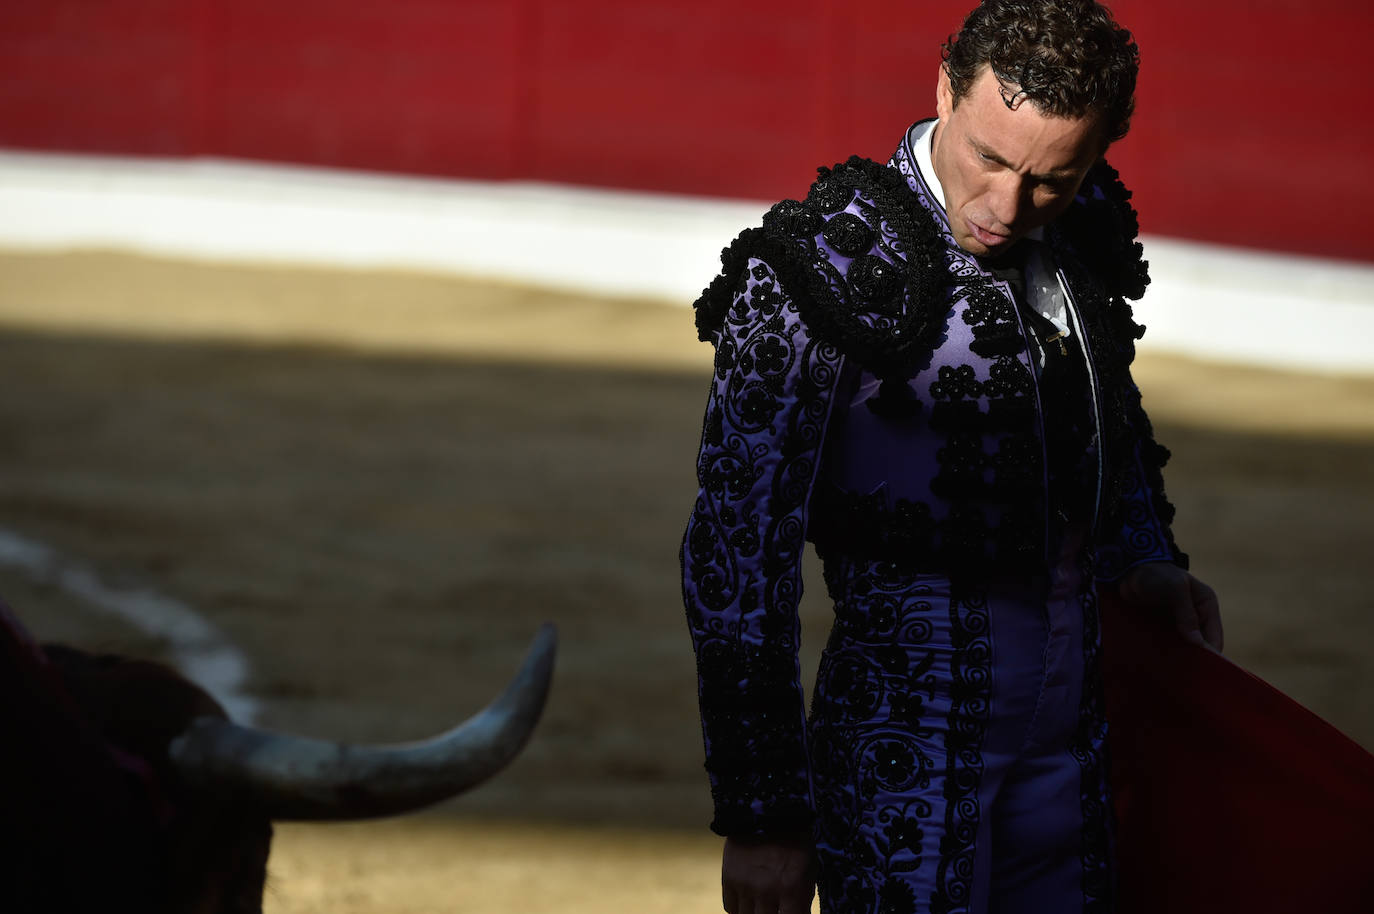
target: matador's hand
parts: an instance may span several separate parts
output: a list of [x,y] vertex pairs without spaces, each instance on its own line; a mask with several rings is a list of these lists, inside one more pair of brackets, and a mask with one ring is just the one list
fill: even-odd
[[815,889],[814,852],[808,841],[758,838],[726,838],[722,861],[722,897],[724,909],[729,914],[808,914]]
[[1221,651],[1223,647],[1223,632],[1218,600],[1213,589],[1186,571],[1168,562],[1152,562],[1133,567],[1119,580],[1118,591],[1124,602],[1144,612],[1160,613],[1173,621],[1176,628],[1189,641]]

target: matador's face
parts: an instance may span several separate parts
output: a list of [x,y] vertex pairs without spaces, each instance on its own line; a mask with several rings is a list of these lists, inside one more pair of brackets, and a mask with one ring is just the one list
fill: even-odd
[[1093,115],[1076,118],[1044,115],[1035,103],[1015,94],[1018,87],[1001,83],[986,64],[957,106],[948,76],[942,65],[937,90],[938,123],[932,149],[933,166],[943,188],[952,234],[961,248],[976,256],[997,257],[1034,229],[1052,221],[1070,204],[1084,177],[1103,151],[1099,119]]

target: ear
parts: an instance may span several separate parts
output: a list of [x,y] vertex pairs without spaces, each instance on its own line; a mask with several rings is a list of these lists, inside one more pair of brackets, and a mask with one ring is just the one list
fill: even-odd
[[954,105],[953,89],[948,72],[943,62],[939,65],[936,99],[936,112],[941,122],[947,122],[953,111]]

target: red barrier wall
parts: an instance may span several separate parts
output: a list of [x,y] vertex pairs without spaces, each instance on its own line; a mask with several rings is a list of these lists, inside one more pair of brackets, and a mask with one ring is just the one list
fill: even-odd
[[[213,155],[474,178],[524,178],[686,193],[765,198],[802,195],[816,168],[856,153],[885,159],[907,123],[932,112],[939,42],[957,27],[969,0],[876,0],[850,9],[838,0],[706,0],[646,3],[635,0],[403,0],[358,4],[305,0],[47,0],[0,5],[0,145],[21,148],[162,155]],[[1118,17],[1138,34],[1144,61],[1135,129],[1110,155],[1133,187],[1147,231],[1213,241],[1374,261],[1374,120],[1365,109],[1366,79],[1357,71],[1374,28],[1374,5],[1362,0],[1116,0]]]

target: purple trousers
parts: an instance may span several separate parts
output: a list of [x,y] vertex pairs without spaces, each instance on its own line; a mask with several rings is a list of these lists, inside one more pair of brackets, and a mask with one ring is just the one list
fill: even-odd
[[822,907],[824,912],[953,912],[1038,914],[1112,909],[1111,821],[1104,762],[1105,735],[1098,672],[1098,621],[1093,582],[1074,540],[1044,578],[963,586],[940,576],[903,573],[886,564],[830,558],[826,581],[836,602],[836,623],[822,658],[809,723]]

